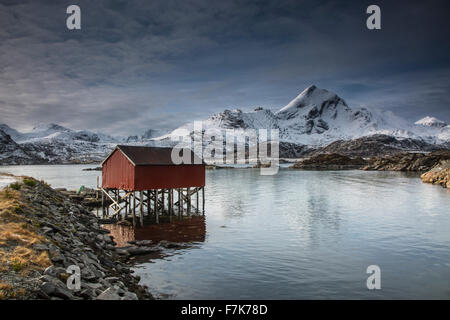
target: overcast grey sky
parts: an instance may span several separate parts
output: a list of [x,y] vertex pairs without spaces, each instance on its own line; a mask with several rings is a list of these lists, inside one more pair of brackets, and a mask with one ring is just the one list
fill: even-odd
[[[450,123],[450,7],[447,1],[312,1],[152,0],[114,0],[78,1],[0,0],[0,122],[25,131],[40,122],[53,122],[76,129],[87,129],[114,134],[135,134],[150,129],[172,129],[188,121],[205,118],[226,108],[240,108],[245,110],[259,106],[276,109],[286,104],[310,84],[336,92],[350,104],[387,109],[412,121],[430,114]],[[379,4],[382,12],[382,30],[371,31],[366,28],[366,7],[371,4]],[[82,14],[82,30],[70,31],[66,28],[66,7],[71,4],[80,5]]]

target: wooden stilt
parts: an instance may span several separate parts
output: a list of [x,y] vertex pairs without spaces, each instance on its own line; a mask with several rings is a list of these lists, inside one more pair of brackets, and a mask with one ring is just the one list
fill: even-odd
[[174,210],[173,205],[174,207],[174,189],[171,189],[170,193],[171,191],[171,215],[173,215]]
[[128,210],[126,211],[126,215],[128,215],[128,211],[130,214],[132,211],[132,207],[131,194],[127,201]]
[[155,189],[155,198],[154,205],[155,213],[156,223],[160,224],[159,223],[159,218],[158,201],[158,189]]
[[177,191],[178,207],[178,216],[180,219],[181,215],[181,201],[180,190],[178,187]]
[[187,204],[187,215],[190,216],[191,214],[191,203],[190,188],[187,188],[187,200],[186,198]]
[[143,206],[144,201],[143,196],[143,191],[140,191],[140,222],[141,228],[144,224],[144,220],[143,211],[144,213]]
[[170,219],[171,222],[172,220],[172,189],[168,189],[168,212]]
[[181,188],[180,191],[181,196],[180,197],[181,208],[180,215],[181,219],[183,217],[184,209],[184,205],[183,192],[183,188]]
[[205,214],[205,190],[204,188],[206,187],[202,187],[202,212],[204,216]]
[[165,208],[165,189],[163,189],[161,190],[162,204],[162,213],[164,216]]
[[196,212],[198,215],[199,211],[199,190],[197,187],[196,198]]
[[132,217],[133,225],[135,228],[136,224],[136,195],[134,191],[132,195],[133,196],[133,200]]
[[102,196],[101,200],[102,212],[102,217],[105,218],[105,199],[104,194],[102,191],[101,198]]
[[129,211],[129,204],[130,202],[127,197],[125,200],[125,216],[127,216]]
[[150,204],[150,190],[147,190],[147,214],[150,215],[150,209],[151,211]]
[[[109,216],[109,205],[107,205],[106,208],[106,214],[108,218]],[[105,191],[109,193],[109,190],[107,190]],[[102,193],[103,195],[103,192]]]

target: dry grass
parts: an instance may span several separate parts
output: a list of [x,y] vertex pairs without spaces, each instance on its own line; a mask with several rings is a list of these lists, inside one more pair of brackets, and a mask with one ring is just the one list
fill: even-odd
[[25,276],[32,270],[42,270],[51,265],[47,251],[38,251],[33,248],[33,245],[48,242],[45,238],[38,234],[35,226],[27,222],[22,213],[27,207],[21,200],[19,191],[6,188],[0,192],[0,271],[9,271],[20,272]]
[[21,288],[16,288],[12,285],[8,283],[2,282],[0,282],[0,300],[11,299],[18,299],[22,298],[25,294],[26,293],[25,289]]

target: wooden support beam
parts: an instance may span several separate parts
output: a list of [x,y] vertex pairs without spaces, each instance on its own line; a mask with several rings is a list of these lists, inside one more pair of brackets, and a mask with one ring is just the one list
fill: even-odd
[[165,208],[165,189],[163,189],[161,190],[162,206],[162,213],[164,216]]
[[179,202],[180,200],[180,219],[183,215],[184,211],[183,194],[183,188],[180,188],[180,194],[179,192],[180,197]]
[[171,206],[172,202],[171,190],[173,189],[168,189],[168,214],[170,218],[171,221],[172,215],[172,210]]
[[202,211],[204,217],[205,214],[205,188],[203,185],[202,190]]
[[105,217],[105,197],[103,192],[102,191],[101,198],[102,214],[103,220]]
[[178,215],[180,219],[181,217],[181,199],[180,190],[178,187],[177,191],[178,195],[178,203],[177,201],[178,209]]
[[143,191],[140,191],[140,222],[141,228],[144,224],[144,214],[143,205],[144,201],[142,200],[144,200],[143,195]]
[[157,223],[159,224],[159,218],[158,201],[158,191],[156,188],[155,193],[154,199],[155,198],[154,202],[154,206],[156,222]]
[[199,211],[199,193],[197,189],[196,196],[196,212],[198,215]]
[[132,217],[133,225],[135,228],[136,224],[136,201],[135,192],[133,192],[133,200]]
[[127,217],[129,210],[129,203],[131,202],[127,200],[129,199],[124,199],[125,203],[125,207],[124,205],[125,210],[125,214]]
[[[110,205],[106,206],[106,214],[108,218],[109,216],[109,206]],[[107,192],[102,189],[102,193],[104,196],[105,192],[107,195]]]
[[171,189],[170,190],[170,195],[171,193],[170,200],[170,214],[172,217],[173,213],[174,199],[173,191],[175,190]]
[[150,217],[150,210],[151,212],[150,203],[150,192],[151,191],[147,190],[147,213]]
[[[126,211],[126,215],[128,215],[128,211],[130,214],[132,211],[132,205],[131,194],[130,197],[127,202],[126,204],[128,207],[128,209]],[[133,192],[133,196],[134,198],[134,194]]]
[[187,203],[187,215],[190,216],[191,214],[191,200],[190,193],[190,189],[188,186],[187,191],[187,197],[186,195],[187,201],[186,199]]

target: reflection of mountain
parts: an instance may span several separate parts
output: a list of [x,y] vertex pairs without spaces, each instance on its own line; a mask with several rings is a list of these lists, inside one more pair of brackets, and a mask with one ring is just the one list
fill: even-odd
[[206,228],[205,217],[198,217],[194,216],[186,220],[175,220],[170,223],[165,223],[149,225],[142,227],[134,228],[129,226],[113,225],[105,225],[104,227],[111,232],[111,234],[118,246],[123,246],[130,245],[126,242],[136,240],[151,240],[156,243],[162,240],[166,240],[172,242],[182,243],[193,242],[204,242],[206,235]]

